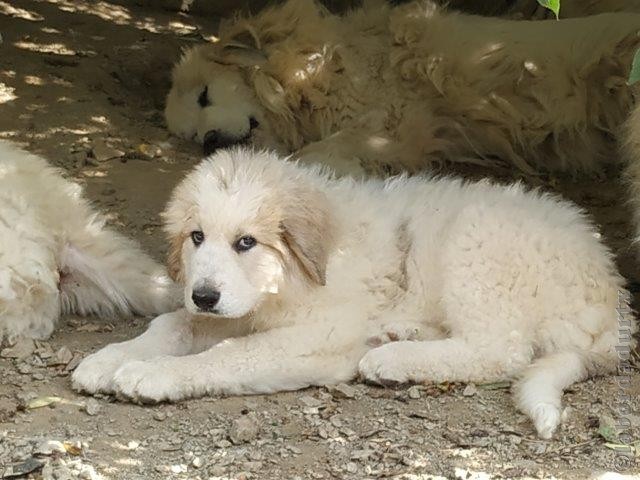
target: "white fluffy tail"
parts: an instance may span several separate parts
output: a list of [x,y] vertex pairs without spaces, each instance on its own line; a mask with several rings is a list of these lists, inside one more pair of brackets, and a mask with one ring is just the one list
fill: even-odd
[[586,379],[591,371],[595,366],[595,362],[584,353],[570,352],[563,352],[549,355],[538,359],[523,371],[521,377],[514,386],[514,395],[516,404],[520,410],[531,418],[539,436],[544,439],[550,439],[563,418],[562,399],[563,391],[574,383]]
[[164,269],[143,252],[135,243],[108,229],[101,229],[98,233],[66,246],[63,250],[60,262],[62,273],[60,285],[62,312],[67,313],[74,313],[82,315],[94,314],[105,316],[138,314],[143,315],[153,315],[167,312],[178,307],[178,290]]

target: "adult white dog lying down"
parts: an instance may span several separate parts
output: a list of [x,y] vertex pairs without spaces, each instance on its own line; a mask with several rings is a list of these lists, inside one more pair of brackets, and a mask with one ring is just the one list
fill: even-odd
[[[171,401],[211,394],[250,394],[274,392],[347,381],[360,374],[374,382],[441,381],[484,382],[520,376],[516,389],[517,405],[531,417],[540,436],[549,438],[560,422],[562,389],[592,374],[610,372],[616,367],[619,322],[616,307],[626,307],[627,293],[610,257],[590,223],[574,205],[537,192],[525,192],[521,186],[499,187],[486,182],[471,184],[449,179],[403,178],[360,183],[350,179],[335,180],[319,170],[279,159],[273,154],[240,149],[220,152],[205,160],[176,188],[164,216],[171,239],[170,271],[184,286],[186,309],[158,317],[141,337],[107,347],[85,359],[72,375],[74,388],[91,393],[107,392],[138,401]],[[373,348],[372,343],[398,337],[404,340]],[[631,328],[631,317],[620,318]]]
[[80,186],[65,179],[43,159],[23,151],[8,143],[0,141],[0,342],[4,336],[11,340],[21,335],[41,339],[51,334],[61,313],[95,314],[104,316],[138,314],[148,315],[162,313],[177,307],[175,287],[163,268],[145,254],[131,241],[104,226],[104,220],[92,210],[82,195]]
[[221,26],[217,43],[201,45],[187,51],[174,69],[172,87],[167,98],[165,114],[169,129],[178,135],[204,144],[205,153],[240,142],[279,150],[308,160],[327,163],[340,173],[354,174],[381,169],[381,164],[416,170],[443,161],[493,164],[502,162],[529,172],[549,170],[590,173],[615,160],[616,138],[633,104],[633,92],[626,82],[634,54],[640,43],[640,13],[615,13],[557,21],[518,21],[448,12],[425,0],[394,7],[376,1],[343,16],[331,15],[311,0],[289,0],[254,16],[235,20]]

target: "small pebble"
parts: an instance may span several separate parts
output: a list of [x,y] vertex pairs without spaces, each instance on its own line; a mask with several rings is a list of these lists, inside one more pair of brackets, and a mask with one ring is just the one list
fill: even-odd
[[255,418],[251,415],[244,415],[234,420],[229,433],[229,438],[234,444],[238,444],[250,442],[257,437],[259,430],[258,424]]
[[83,410],[90,416],[94,416],[98,415],[98,414],[102,408],[100,404],[97,400],[93,399],[88,399],[85,404],[84,403]]

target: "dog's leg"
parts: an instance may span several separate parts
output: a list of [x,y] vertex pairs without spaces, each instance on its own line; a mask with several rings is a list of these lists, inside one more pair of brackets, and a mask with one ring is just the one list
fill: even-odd
[[355,178],[364,178],[366,173],[361,164],[361,159],[359,155],[349,152],[348,149],[343,148],[340,142],[335,141],[337,133],[327,139],[318,141],[309,144],[297,152],[295,158],[304,164],[315,165],[320,165],[328,167],[339,177],[348,176]]
[[109,394],[112,390],[112,382],[115,371],[125,362],[152,358],[161,355],[183,355],[191,352],[193,345],[193,330],[189,315],[184,310],[162,315],[152,321],[147,331],[138,337],[128,341],[109,345],[84,359],[72,374],[72,384],[74,389],[90,393],[104,392]]
[[200,354],[181,357],[165,357],[127,363],[115,373],[115,390],[121,396],[138,401],[156,402],[161,401],[173,401],[210,394],[258,394],[300,389],[312,385],[334,384],[354,378],[357,371],[357,362],[366,349],[362,335],[358,342],[352,337],[348,338],[332,326],[325,327],[306,325],[276,329],[243,337],[231,338]]
[[93,225],[91,229],[75,233],[63,250],[60,261],[63,274],[61,285],[61,301],[65,312],[72,312],[84,315],[91,314],[110,316],[114,314],[129,315],[133,313],[143,315],[153,315],[163,313],[178,308],[178,291],[161,266],[155,262],[133,242],[115,232],[98,225]]
[[576,382],[585,379],[588,375],[586,356],[571,352],[557,353],[540,359],[525,368],[529,361],[526,348],[513,348],[502,342],[489,348],[484,348],[480,345],[471,345],[457,338],[427,342],[398,342],[385,345],[370,351],[362,359],[359,366],[361,374],[368,380],[380,384],[433,381],[438,382],[449,381],[472,382],[492,381],[511,378],[524,369],[524,373],[514,388],[516,402],[519,408],[531,418],[540,437],[549,439],[561,421],[561,399],[564,389]]
[[180,356],[202,351],[232,336],[245,334],[247,326],[232,319],[218,319],[213,326],[209,319],[196,320],[184,310],[180,310],[162,315],[153,320],[147,330],[141,335],[131,340],[109,345],[84,359],[72,374],[72,384],[74,389],[90,393],[113,393],[113,381],[115,372],[126,362],[152,359],[163,356]]
[[419,342],[413,341],[402,341],[387,344],[369,351],[362,359],[359,365],[360,373],[368,380],[376,383],[387,384],[414,382],[418,383],[427,381],[436,382],[452,381],[467,382],[490,381],[502,379],[514,374],[528,364],[532,354],[525,346],[506,341],[499,342],[494,337],[490,346],[475,345],[463,338],[448,338],[448,339]]
[[47,338],[52,332],[60,312],[58,285],[59,277],[55,253],[55,242],[50,232],[41,223],[29,206],[0,197],[3,208],[0,215],[0,343],[4,337],[11,341],[20,336],[41,339]]
[[339,131],[321,140],[308,144],[297,152],[294,157],[302,163],[327,166],[339,177],[348,176],[355,178],[364,178],[371,174],[377,174],[386,173],[385,167],[391,159],[391,163],[398,162],[399,158],[408,159],[411,155],[405,151],[398,158],[397,151],[398,147],[393,139],[389,138],[386,133],[378,135],[370,133],[369,129],[364,127],[360,129],[352,128]]
[[525,369],[521,377],[514,387],[514,395],[516,403],[520,410],[531,418],[540,437],[546,439],[551,438],[561,420],[561,402],[563,391],[573,383],[583,380],[588,376],[587,361],[586,356],[571,352],[562,352],[541,358]]

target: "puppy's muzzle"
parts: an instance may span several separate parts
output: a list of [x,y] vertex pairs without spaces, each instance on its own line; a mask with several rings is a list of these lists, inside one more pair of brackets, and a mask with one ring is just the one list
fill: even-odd
[[192,300],[198,309],[204,312],[214,312],[215,308],[218,303],[220,299],[220,293],[219,291],[204,287],[196,289],[192,293]]

